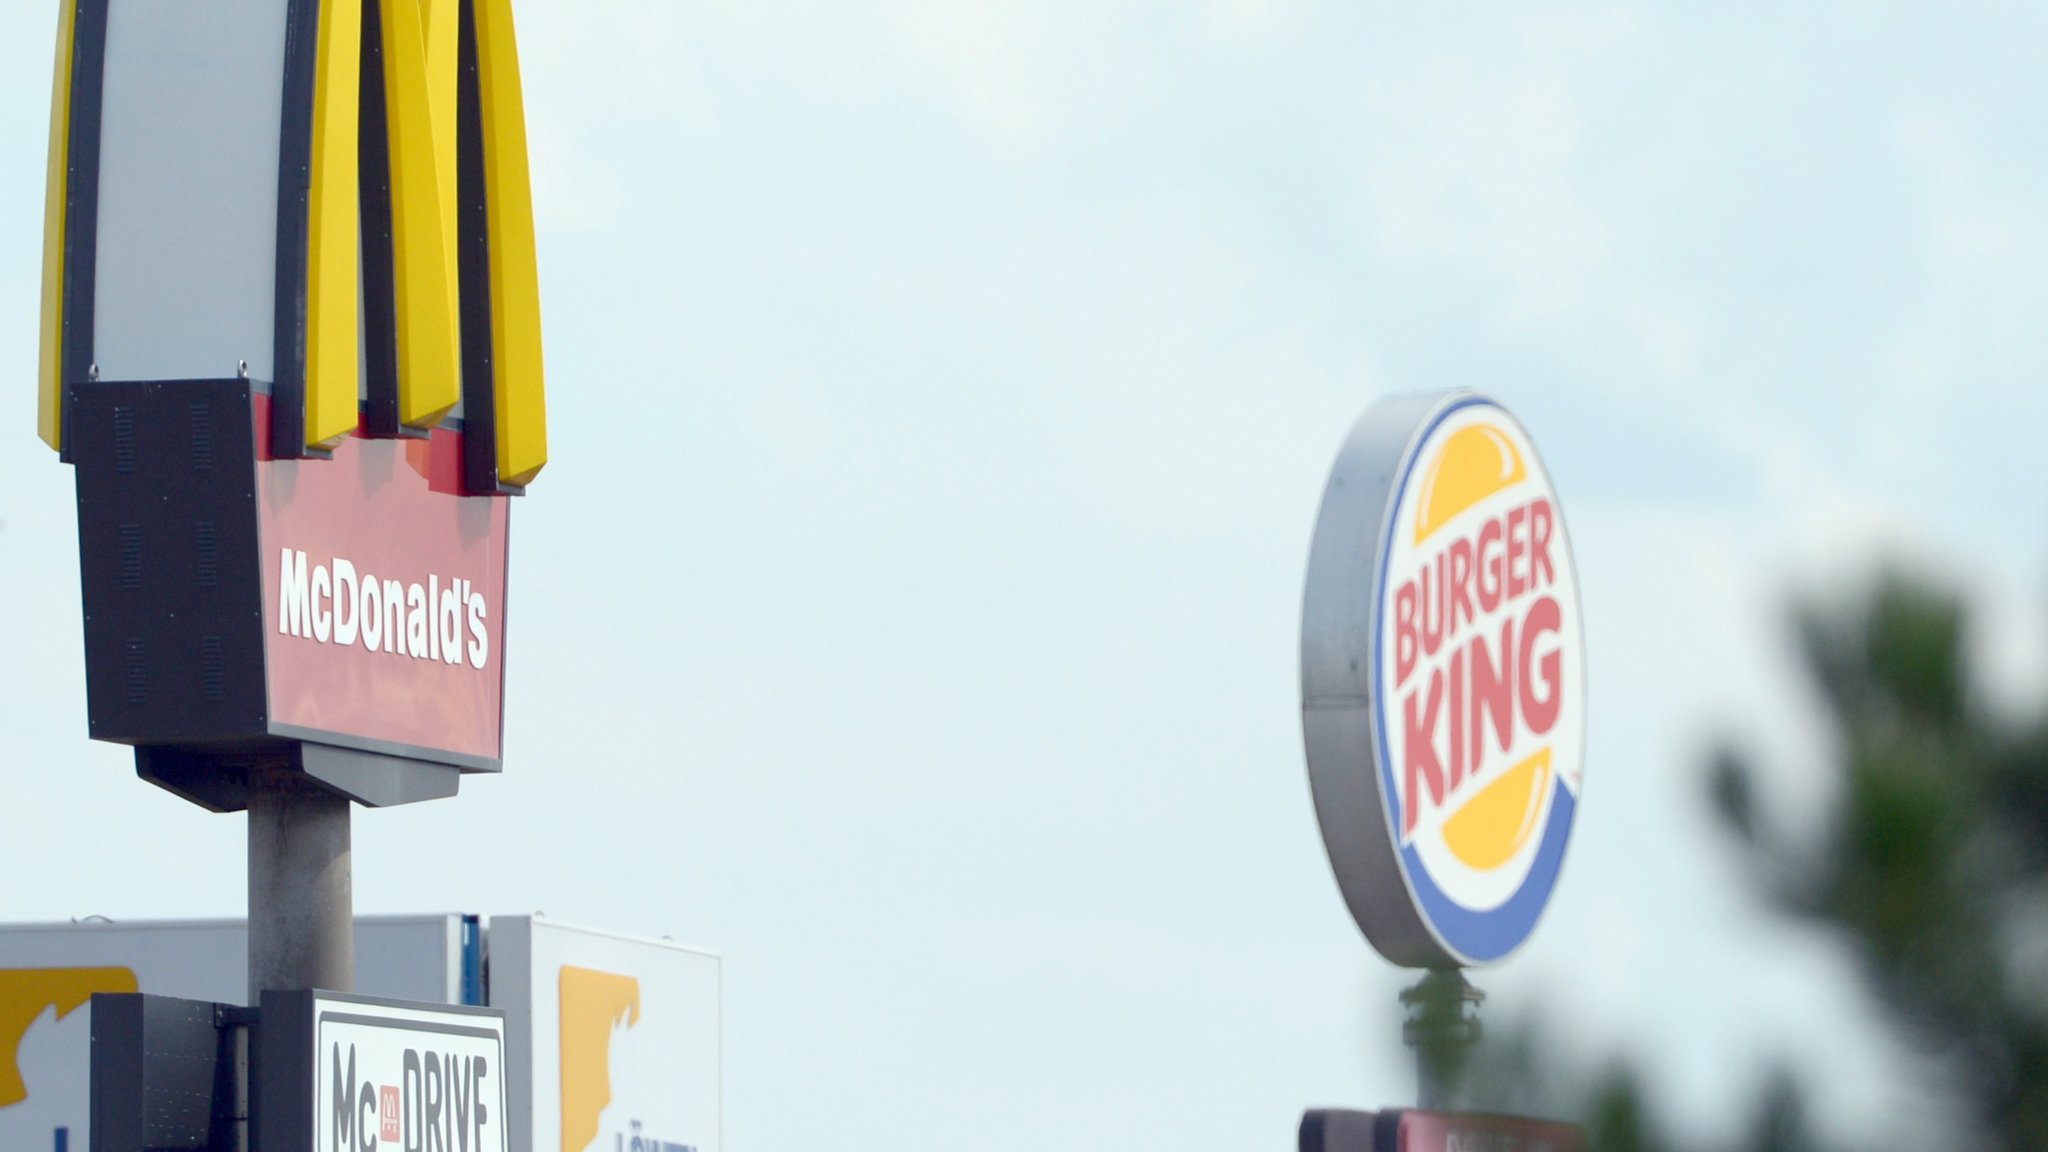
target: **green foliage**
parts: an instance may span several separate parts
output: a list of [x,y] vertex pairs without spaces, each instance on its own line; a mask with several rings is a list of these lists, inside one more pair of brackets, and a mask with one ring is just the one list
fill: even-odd
[[1826,702],[1839,753],[1832,761],[1836,799],[1819,835],[1799,838],[1761,826],[1751,801],[1750,767],[1732,754],[1717,757],[1710,787],[1725,825],[1752,846],[1755,886],[1781,910],[1836,933],[1845,943],[1888,1014],[1918,1048],[1943,1067],[1964,1114],[1980,1126],[1987,1146],[2018,1150],[2048,1146],[2048,1021],[2025,993],[2018,961],[2041,944],[2048,851],[2048,743],[2038,724],[2015,728],[1989,713],[1969,689],[1965,652],[1966,611],[1955,594],[1895,571],[1884,574],[1867,600],[1844,608],[1808,607],[1798,618],[1809,666]]
[[1583,1126],[1587,1131],[1590,1152],[1658,1152],[1674,1147],[1667,1138],[1658,1134],[1653,1117],[1648,1114],[1641,1088],[1632,1076],[1616,1068],[1609,1072],[1591,1094]]
[[[1966,647],[1967,611],[1954,592],[1896,570],[1886,570],[1867,595],[1843,603],[1810,603],[1795,613],[1797,633],[1833,739],[1829,805],[1821,820],[1796,831],[1770,818],[1750,759],[1729,748],[1711,755],[1705,781],[1713,809],[1728,834],[1744,845],[1744,866],[1750,887],[1773,908],[1841,940],[1891,1023],[1927,1058],[1929,1069],[1976,1131],[1972,1145],[2012,1152],[2048,1147],[2048,970],[2048,888],[2048,725],[2000,720],[1971,689]],[[1633,1074],[1619,1065],[1575,1102],[1597,1152],[1656,1152],[1683,1147],[1658,1131]],[[1782,1073],[1769,1084],[1740,1148],[1763,1152],[1815,1149],[1795,1082]],[[1495,1075],[1525,1076],[1533,1065],[1525,1054],[1492,1065]]]
[[[1537,1028],[1524,1028],[1489,1037],[1475,1057],[1470,1104],[1479,1110],[1520,1115],[1566,1118],[1585,1129],[1588,1152],[1716,1152],[1713,1145],[1676,1138],[1659,1116],[1635,1071],[1623,1063],[1611,1063],[1591,1077],[1545,1054],[1550,1047]],[[1826,1147],[1810,1133],[1800,1092],[1789,1071],[1774,1069],[1738,1140],[1727,1152],[1817,1152]]]

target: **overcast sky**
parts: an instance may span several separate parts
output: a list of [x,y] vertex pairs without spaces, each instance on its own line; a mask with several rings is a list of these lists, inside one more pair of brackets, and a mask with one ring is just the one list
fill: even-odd
[[[2041,683],[2048,347],[2048,89],[2038,79],[2048,14],[2032,4],[1371,4],[1285,0],[878,0],[866,3],[519,0],[543,280],[553,463],[514,512],[506,770],[452,801],[357,815],[358,910],[527,912],[702,945],[726,956],[726,1133],[732,1149],[1288,1148],[1303,1107],[1411,1102],[1394,996],[1412,977],[1377,959],[1349,921],[1321,854],[1300,751],[1296,645],[1309,533],[1329,463],[1350,421],[1384,392],[1469,385],[1506,401],[1544,451],[1577,549],[1591,666],[1587,796],[1554,907],[1523,954],[1477,978],[1500,1022],[1539,1012],[1583,1044],[1645,1052],[1665,1101],[1698,1126],[1741,1104],[1772,1051],[1817,1077],[1822,1118],[1850,1133],[1884,1133],[1915,1105],[1893,1053],[1856,1024],[1865,1003],[1837,952],[1750,912],[1698,797],[1707,739],[1734,732],[1761,755],[1787,812],[1810,811],[1825,750],[1780,624],[1792,588],[1836,589],[1884,551],[1910,554],[1983,598],[1979,651],[2008,700]],[[34,439],[35,328],[54,2],[0,5],[0,550],[0,920],[236,915],[244,908],[243,818],[209,815],[134,779],[128,750],[87,742],[71,473]]]

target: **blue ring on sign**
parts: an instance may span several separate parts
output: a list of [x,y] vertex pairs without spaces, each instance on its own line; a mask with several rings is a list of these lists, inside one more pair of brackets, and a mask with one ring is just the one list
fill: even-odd
[[[1556,885],[1577,803],[1560,776],[1554,783],[1550,816],[1528,874],[1510,898],[1491,910],[1475,910],[1457,903],[1436,884],[1413,845],[1400,846],[1397,855],[1413,901],[1428,928],[1448,950],[1465,963],[1488,963],[1506,956],[1528,938]],[[1384,623],[1383,603],[1373,606],[1374,629],[1371,668],[1376,727],[1374,745],[1391,838],[1398,844],[1403,817],[1394,771],[1385,743],[1387,694],[1381,690]],[[1425,445],[1449,416],[1468,407],[1491,408],[1512,421],[1512,416],[1491,400],[1473,396],[1447,406],[1431,420],[1414,443]],[[1383,596],[1396,524],[1384,525],[1375,584]],[[1398,510],[1421,453],[1411,455],[1394,490],[1397,495],[1389,515]]]

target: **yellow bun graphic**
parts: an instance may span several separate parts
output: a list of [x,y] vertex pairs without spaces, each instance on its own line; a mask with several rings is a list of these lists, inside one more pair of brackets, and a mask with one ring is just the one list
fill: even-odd
[[1538,819],[1551,779],[1551,749],[1545,747],[1501,775],[1447,819],[1442,829],[1445,844],[1457,859],[1473,869],[1485,871],[1497,868],[1511,860],[1538,829]]
[[1510,439],[1498,428],[1489,424],[1473,424],[1452,433],[1428,467],[1420,494],[1415,540],[1418,544],[1462,512],[1490,496],[1525,479],[1527,474],[1521,455]]

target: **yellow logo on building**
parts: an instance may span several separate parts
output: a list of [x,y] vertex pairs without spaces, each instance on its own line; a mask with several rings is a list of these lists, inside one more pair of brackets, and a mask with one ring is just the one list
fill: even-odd
[[639,981],[633,977],[565,965],[559,975],[562,1152],[584,1152],[598,1136],[602,1113],[612,1100],[610,1049],[613,1032],[622,1025],[630,1029],[640,1021],[641,993]]
[[29,1097],[19,1062],[19,1051],[29,1028],[48,1011],[54,1009],[58,1020],[87,1004],[94,993],[133,993],[139,991],[136,975],[125,967],[0,970],[0,1109],[21,1103]]

